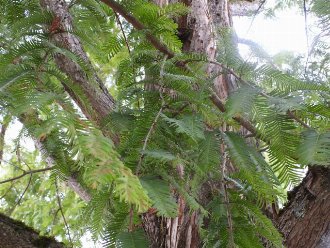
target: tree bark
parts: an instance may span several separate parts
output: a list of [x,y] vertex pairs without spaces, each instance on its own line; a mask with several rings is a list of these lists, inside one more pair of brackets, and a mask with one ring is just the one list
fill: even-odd
[[288,195],[289,201],[285,207],[281,210],[277,224],[278,228],[283,234],[285,241],[284,243],[287,248],[326,248],[330,247],[330,216],[329,212],[330,208],[330,170],[327,168],[319,166],[310,168],[306,176],[300,185],[293,189]]
[[[49,33],[51,40],[54,44],[71,52],[84,62],[90,69],[90,75],[87,75],[81,66],[66,56],[60,53],[55,55],[55,61],[57,65],[72,81],[76,88],[76,90],[71,88],[67,85],[63,84],[65,89],[80,108],[87,118],[95,122],[100,125],[103,118],[104,118],[114,109],[114,100],[103,83],[98,76],[93,68],[91,63],[78,38],[69,31],[73,29],[72,21],[72,17],[69,12],[68,5],[65,0],[41,0],[41,5],[43,9],[51,12],[54,18],[51,27],[49,27]],[[86,105],[82,97],[86,98],[90,106]],[[77,94],[77,90],[80,91],[85,95],[82,96]]]
[[[330,231],[328,210],[330,206],[329,180],[330,170],[326,168],[315,167],[310,170],[304,180],[291,194],[290,201],[280,214],[278,220],[274,220],[285,237],[285,246],[290,247],[329,247]],[[178,19],[179,31],[183,38],[183,50],[206,54],[209,60],[214,60],[217,52],[217,36],[215,28],[231,27],[232,23],[230,10],[227,0],[180,0],[191,7],[190,15]],[[165,247],[169,248],[184,247],[201,247],[198,229],[198,212],[190,213],[181,198],[177,197],[180,211],[178,217],[171,219],[158,218],[153,212],[147,213],[143,216],[144,227],[153,247]],[[68,92],[77,103],[88,118],[98,123],[113,109],[114,103],[113,99],[95,73],[91,80],[77,64],[59,53],[55,58],[56,62],[62,71],[84,92],[94,111],[90,112],[72,89],[66,88]],[[42,0],[46,9],[50,10],[60,21],[59,32],[52,34],[52,39],[80,57],[89,64],[88,59],[78,39],[65,30],[72,27],[72,21],[67,9],[66,1],[60,0]],[[220,99],[226,99],[231,90],[235,89],[237,86],[230,76],[222,75],[215,80],[214,89]],[[214,65],[208,65],[207,73],[213,73],[220,69]],[[156,40],[150,41],[155,47],[160,46],[166,54],[168,51]],[[154,0],[158,4],[162,6],[174,0]],[[115,4],[115,2],[110,0],[105,2]],[[141,29],[144,27],[138,26],[136,28]]]
[[[219,29],[232,27],[232,23],[228,0],[211,0],[207,1],[195,0],[182,0],[182,2],[191,8],[190,13],[186,16],[181,17],[177,20],[179,35],[183,43],[183,51],[205,54],[209,61],[214,61],[217,54],[217,43],[218,37],[216,28]],[[160,247],[173,248],[185,247],[188,248],[196,248],[202,246],[199,231],[200,213],[196,211],[191,212],[181,196],[177,196],[178,202],[179,213],[177,217],[173,218],[162,218],[156,217],[155,213],[148,213],[143,216],[143,222],[144,228],[151,243],[151,247],[156,248]],[[230,76],[224,75],[219,75],[214,82],[214,90],[220,100],[226,99],[230,91],[236,88],[237,86]],[[209,63],[207,70],[207,74],[215,73],[219,73],[220,67]],[[154,3],[160,6],[179,1],[174,0],[154,0]]]
[[[327,168],[316,167],[311,169],[304,180],[291,194],[292,195],[288,204],[282,211],[278,219],[273,219],[274,223],[277,223],[279,231],[285,236],[285,246],[291,248],[307,247],[326,248],[330,247],[330,214],[328,213],[330,208],[330,170]],[[203,1],[193,0],[181,0],[186,4],[191,7],[191,13],[187,16],[181,17],[178,21],[179,36],[183,35],[183,51],[197,52],[205,54],[211,62],[215,59],[216,53],[217,30],[213,30],[214,27],[221,28],[232,27],[231,11],[226,0],[208,0]],[[159,221],[154,214],[147,213],[144,218],[144,226],[147,234],[151,241],[153,247],[164,247],[168,248],[187,247],[201,247],[196,218],[198,214],[194,211],[192,215],[187,211],[180,211],[179,216],[175,218]],[[235,81],[229,75],[221,75],[214,80],[214,89],[220,100],[226,99],[230,93],[237,88]],[[173,2],[178,2],[174,0],[154,0],[155,3],[161,6]],[[215,73],[220,69],[213,65],[209,65],[207,69],[207,73]],[[178,200],[179,208],[185,208],[183,203]],[[190,237],[195,237],[192,243]],[[253,4],[254,8],[257,4]]]
[[27,226],[23,223],[12,219],[0,213],[0,248],[38,248],[42,247],[49,248],[63,248],[65,247],[63,243],[58,242],[53,238],[48,237],[40,236],[38,232]]

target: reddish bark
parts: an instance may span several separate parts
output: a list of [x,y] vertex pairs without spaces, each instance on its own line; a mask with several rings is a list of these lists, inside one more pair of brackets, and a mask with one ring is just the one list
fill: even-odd
[[321,248],[330,247],[330,171],[328,168],[320,167],[311,167],[306,176],[300,185],[293,189],[289,194],[289,203],[281,210],[278,221],[278,228],[284,235],[286,247],[291,248]]
[[[64,87],[86,116],[86,117],[100,125],[103,118],[104,118],[111,112],[114,107],[114,100],[103,83],[97,75],[92,66],[90,61],[81,44],[79,39],[71,32],[68,32],[73,29],[72,22],[72,17],[68,9],[68,5],[65,0],[41,0],[41,4],[44,9],[49,11],[54,15],[54,20],[49,28],[51,40],[57,45],[73,53],[81,59],[89,66],[91,71],[89,77],[81,66],[63,54],[59,54],[55,55],[55,61],[58,66],[72,81],[76,89],[71,89],[68,85],[63,84]],[[77,91],[82,92],[87,99],[88,105],[84,103],[81,96],[77,95]]]
[[[329,215],[327,211],[330,207],[329,190],[329,169],[316,167],[309,171],[303,182],[292,193],[289,203],[281,212],[278,222],[279,230],[285,235],[285,244],[289,247],[327,247],[329,243]],[[211,27],[230,27],[232,23],[227,0],[209,0],[206,7],[207,1],[193,0],[184,1],[190,5],[192,10],[188,16],[182,18],[178,21],[180,37],[183,41],[183,50],[203,53],[207,55],[210,60],[214,60],[216,53],[216,31]],[[153,213],[144,214],[144,227],[153,247],[200,247],[197,223],[198,213],[189,214],[183,202],[178,201],[181,208],[180,216],[173,219],[165,219],[159,218]],[[57,55],[56,60],[58,65],[77,85],[85,93],[95,112],[90,113],[72,90],[67,88],[69,93],[82,109],[87,117],[98,122],[113,109],[113,100],[95,74],[94,80],[90,81],[79,66],[61,55]],[[53,33],[53,39],[88,62],[88,59],[78,39],[67,32]],[[67,26],[71,27],[71,18],[67,11],[65,1],[61,0],[52,1],[48,0],[43,0],[49,10],[53,12],[55,16],[61,16],[63,31]],[[234,81],[228,76],[221,75],[217,78],[215,84],[215,90],[220,100],[225,99],[230,91],[236,87]],[[148,38],[152,44],[166,54],[172,53],[150,34]],[[207,70],[210,74],[218,71],[215,65],[210,65]],[[118,6],[115,1],[103,0],[112,8]],[[139,26],[131,16],[126,17],[132,19],[133,26],[142,30],[144,26]],[[160,4],[167,4],[169,0],[154,0]],[[92,82],[97,82],[96,87]]]
[[[183,43],[183,51],[205,54],[210,61],[214,61],[216,56],[216,49],[217,33],[214,27],[216,26],[219,28],[232,26],[227,0],[223,0],[217,1],[183,0],[181,1],[191,8],[190,13],[186,16],[181,17],[177,20],[179,36]],[[144,228],[154,248],[162,247],[171,248],[185,247],[194,248],[201,247],[201,241],[199,233],[199,220],[201,217],[199,213],[195,211],[191,212],[182,197],[178,196],[179,213],[176,218],[159,218],[151,214],[144,215],[143,220]],[[214,81],[214,88],[219,100],[224,99],[228,96],[230,88],[233,84],[229,77],[221,75]],[[207,70],[208,73],[219,72],[220,67],[209,63]],[[177,2],[176,0],[168,1],[158,0],[153,1],[160,6],[173,2]]]

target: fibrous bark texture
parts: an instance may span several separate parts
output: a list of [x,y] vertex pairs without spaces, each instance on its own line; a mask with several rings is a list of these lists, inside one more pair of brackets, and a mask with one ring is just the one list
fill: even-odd
[[[184,4],[190,7],[189,15],[181,17],[177,20],[178,26],[179,36],[183,43],[183,51],[203,54],[207,56],[208,60],[213,61],[216,59],[217,53],[218,29],[224,28],[228,28],[232,26],[231,16],[227,0],[181,0]],[[201,217],[198,211],[191,212],[181,196],[177,196],[179,212],[177,217],[173,218],[157,218],[155,214],[149,213],[145,214],[143,220],[144,224],[144,228],[152,244],[153,248],[165,247],[168,248],[179,248],[183,247],[190,248],[194,248],[201,247],[201,241],[199,233],[199,224]],[[227,98],[229,91],[233,89],[235,85],[230,76],[222,74],[215,79],[214,84],[214,89],[219,98],[223,99]],[[208,74],[220,73],[220,67],[210,63],[206,69]],[[154,3],[160,6],[179,1],[176,0],[154,0]]]
[[63,243],[58,242],[53,238],[41,236],[36,231],[22,223],[23,222],[16,221],[0,213],[0,247],[3,248],[42,248],[40,247],[47,248],[63,248],[65,247]]
[[[41,0],[41,6],[46,10],[51,12],[54,18],[52,25],[49,29],[51,39],[54,44],[67,50],[79,57],[91,70],[88,76],[81,66],[63,54],[55,54],[55,61],[58,66],[72,81],[75,87],[74,90],[64,83],[63,85],[66,90],[75,101],[83,112],[90,120],[94,121],[98,124],[101,124],[102,119],[108,115],[114,107],[114,99],[109,93],[105,86],[93,69],[89,59],[82,46],[78,38],[70,32],[73,28],[72,21],[72,17],[69,12],[68,5],[65,0]],[[91,106],[87,106],[77,93],[77,91],[81,91]]]
[[285,246],[289,248],[326,248],[330,247],[330,172],[328,168],[320,167],[311,167],[308,172],[302,183],[291,191],[289,195],[289,202],[281,212],[278,221],[278,228],[283,233],[285,240]]

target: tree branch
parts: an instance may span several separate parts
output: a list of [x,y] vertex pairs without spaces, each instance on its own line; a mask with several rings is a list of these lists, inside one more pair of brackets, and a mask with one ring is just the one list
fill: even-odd
[[60,197],[59,192],[57,180],[56,178],[55,180],[56,194],[59,210],[62,216],[65,226],[66,227],[69,241],[71,244],[72,246],[73,244],[70,233],[69,227],[64,214],[62,206]]
[[159,118],[162,113],[165,106],[165,101],[163,95],[163,85],[164,67],[167,59],[167,55],[166,54],[162,65],[160,71],[160,84],[161,86],[159,90],[160,97],[162,102],[161,103],[161,107],[158,112],[145,138],[142,150],[142,153],[139,160],[136,170],[136,174],[138,174],[139,170],[140,170],[143,159],[145,155],[144,152],[146,149],[148,141],[157,123]]
[[31,175],[36,173],[48,171],[54,169],[54,166],[50,167],[49,167],[41,169],[32,170],[26,171],[20,175],[12,178],[1,181],[0,180],[0,184],[4,184],[5,183],[14,181],[19,179],[27,175]]
[[296,116],[292,111],[288,110],[287,111],[287,115],[292,119],[299,123],[304,127],[310,129],[311,127]]
[[[147,34],[146,33],[147,38],[154,47],[158,50],[164,54],[168,56],[168,58],[173,58],[175,54],[171,51],[162,43],[154,36],[150,33],[142,23],[130,14],[120,4],[115,1],[111,0],[100,0],[107,5],[126,19],[130,23],[131,23],[133,27],[139,30],[146,30]],[[232,118],[252,133],[257,134],[256,130],[250,122],[239,116],[237,116]],[[222,64],[216,61],[209,61],[209,63],[215,64],[219,66],[231,74],[237,79],[244,83],[250,84],[245,81],[231,69],[226,67]],[[221,112],[225,112],[225,106],[219,98],[218,100],[216,95],[212,95],[211,98],[212,102],[218,107]],[[289,117],[295,120],[304,126],[309,128],[309,126],[303,122],[291,112]],[[181,67],[186,64],[186,61],[180,61],[176,64]],[[261,92],[262,95],[267,96],[265,93]]]
[[[240,116],[235,116],[231,118],[233,119],[239,124],[247,130],[254,136],[260,137],[259,136],[256,129],[255,128],[251,123]],[[225,108],[224,104],[220,98],[214,93],[211,97],[211,100],[216,107],[222,112],[226,112],[226,108]]]
[[[48,166],[48,168],[53,168],[56,163],[56,159],[47,149],[43,143],[47,140],[46,139],[42,141],[31,134],[31,136],[34,142],[37,149],[39,150]],[[67,177],[67,183],[70,188],[81,197],[84,201],[88,202],[91,200],[91,196],[87,190],[79,183],[74,175],[72,175]],[[32,114],[28,115],[28,119],[26,115],[22,115],[18,118],[23,124],[25,127],[29,127],[29,121],[39,123],[40,121],[37,117]]]
[[158,50],[164,54],[168,56],[169,59],[174,57],[174,52],[172,51],[164,44],[157,38],[153,35],[151,33],[141,22],[125,10],[125,8],[115,1],[111,0],[101,0],[101,3],[102,2],[109,6],[113,11],[118,13],[126,19],[132,26],[138,30],[144,30],[146,33],[146,37],[153,46]]
[[4,138],[5,138],[5,134],[9,124],[9,121],[6,120],[6,117],[2,117],[4,118],[3,121],[0,132],[0,166],[3,159],[3,151],[5,143]]

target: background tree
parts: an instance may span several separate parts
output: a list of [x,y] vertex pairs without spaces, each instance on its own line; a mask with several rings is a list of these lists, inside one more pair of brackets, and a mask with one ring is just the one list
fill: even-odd
[[[1,108],[9,117],[4,118],[3,127],[9,123],[8,118],[19,120],[24,126],[15,145],[15,154],[7,160],[8,171],[15,176],[29,181],[20,197],[15,188],[14,178],[7,180],[2,199],[9,213],[32,220],[36,219],[24,214],[24,204],[20,202],[26,193],[30,200],[38,194],[42,201],[57,207],[44,206],[39,217],[46,215],[40,228],[46,227],[51,234],[66,236],[71,244],[77,245],[78,234],[88,228],[96,239],[101,236],[106,247],[164,247],[261,247],[266,244],[277,247],[282,247],[282,238],[275,226],[284,234],[284,242],[289,247],[309,246],[314,247],[325,242],[330,222],[326,214],[329,203],[329,175],[327,167],[329,158],[327,147],[328,127],[327,99],[329,88],[327,84],[327,52],[323,49],[324,60],[317,77],[305,70],[304,76],[298,71],[284,73],[255,45],[249,45],[259,63],[248,63],[239,55],[228,1],[128,1],[96,1],[88,0],[67,2],[63,0],[23,1],[4,1],[1,7],[1,68],[4,73],[0,78]],[[22,152],[19,139],[24,136],[31,137],[47,163],[38,161],[38,156]],[[312,165],[303,182],[294,190],[287,206],[278,214],[277,203],[285,200],[284,189],[299,184],[303,171],[308,165]],[[321,0],[314,3],[314,12],[324,19],[328,18],[329,10]],[[64,182],[86,202],[86,206],[68,191],[62,191],[58,180]],[[34,174],[49,170],[51,175],[43,174],[45,186],[40,187],[40,180]],[[51,222],[47,213],[63,216],[59,223]],[[76,219],[67,222],[66,215]],[[328,28],[325,24],[322,31],[326,34]],[[66,229],[58,228],[63,223]],[[107,86],[115,96],[110,95]]]

